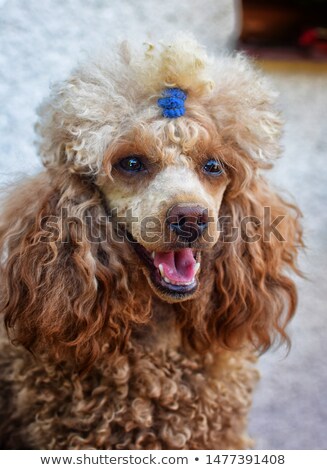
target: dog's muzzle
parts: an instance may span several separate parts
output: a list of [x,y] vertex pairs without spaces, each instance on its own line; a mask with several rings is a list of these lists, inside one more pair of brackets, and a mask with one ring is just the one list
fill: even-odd
[[208,210],[199,205],[193,204],[177,204],[170,208],[167,213],[166,222],[170,230],[178,236],[178,241],[189,242],[195,242],[204,232],[208,226]]

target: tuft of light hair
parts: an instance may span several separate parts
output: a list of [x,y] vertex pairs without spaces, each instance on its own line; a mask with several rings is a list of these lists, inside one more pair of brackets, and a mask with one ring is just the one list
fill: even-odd
[[144,88],[155,94],[160,93],[164,87],[175,87],[180,88],[194,96],[200,96],[209,92],[214,88],[214,82],[211,76],[210,72],[212,60],[208,56],[204,47],[199,44],[192,36],[180,33],[171,40],[164,40],[159,42],[157,46],[149,43],[145,43],[146,51],[138,56],[141,58],[130,63],[137,72],[139,79],[143,84]]

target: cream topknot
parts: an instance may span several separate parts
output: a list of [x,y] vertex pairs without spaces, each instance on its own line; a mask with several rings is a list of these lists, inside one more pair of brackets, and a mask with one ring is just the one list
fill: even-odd
[[204,49],[190,36],[181,33],[171,41],[163,41],[156,46],[144,43],[141,50],[135,50],[126,42],[87,61],[73,70],[69,79],[52,87],[50,97],[38,108],[39,120],[36,126],[39,152],[45,167],[69,166],[72,171],[96,174],[101,171],[103,158],[110,145],[129,134],[134,127],[156,119],[167,121],[163,116],[157,101],[166,87],[178,87],[187,93],[185,116],[179,118],[181,123],[195,112],[198,117],[213,122],[226,141],[233,142],[251,158],[261,161],[270,160],[278,155],[279,149],[280,119],[273,109],[274,95],[260,75],[242,55],[228,56],[213,59],[208,57]]
[[214,82],[210,74],[210,67],[211,61],[207,55],[205,50],[193,37],[184,34],[180,34],[172,41],[162,41],[156,46],[152,44],[146,44],[147,49],[143,57],[141,56],[130,64],[134,67],[140,80],[146,89],[153,93],[160,93],[163,88],[168,87],[175,87],[180,88],[194,96],[201,96],[214,88]]

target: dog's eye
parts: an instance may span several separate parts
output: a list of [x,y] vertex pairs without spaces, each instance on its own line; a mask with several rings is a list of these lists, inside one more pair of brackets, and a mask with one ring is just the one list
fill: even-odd
[[123,159],[119,162],[119,166],[124,170],[130,172],[140,172],[145,170],[145,166],[142,162],[140,158],[136,156],[130,156]]
[[219,175],[223,173],[223,169],[221,164],[219,161],[212,159],[211,159],[207,161],[203,167],[203,171],[206,173],[209,173],[215,175]]

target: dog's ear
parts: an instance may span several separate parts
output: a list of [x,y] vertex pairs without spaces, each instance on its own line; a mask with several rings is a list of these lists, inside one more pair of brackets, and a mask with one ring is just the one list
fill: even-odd
[[303,247],[302,232],[299,220],[301,214],[295,205],[288,203],[273,191],[262,177],[256,177],[245,192],[230,200],[227,196],[222,205],[220,218],[221,224],[221,236],[215,262],[215,277],[211,312],[208,318],[207,331],[217,339],[222,345],[233,348],[241,347],[246,341],[250,341],[258,350],[266,351],[278,336],[280,340],[289,340],[285,328],[295,311],[297,300],[296,288],[287,271],[292,270],[300,274],[296,264],[298,249]]
[[124,346],[129,336],[131,321],[142,322],[142,311],[146,316],[147,308],[139,308],[140,315],[138,319],[132,318],[133,305],[136,301],[129,289],[128,269],[124,267],[125,254],[121,243],[113,238],[111,227],[100,194],[93,184],[82,180],[79,175],[50,175],[46,173],[16,188],[5,203],[0,234],[1,252],[1,309],[8,332],[13,341],[38,354],[51,354],[56,360],[73,359],[79,369],[85,369],[96,359],[102,347],[106,348],[109,354]]
[[287,271],[295,271],[299,274],[296,264],[298,249],[303,246],[301,226],[299,222],[300,212],[296,206],[287,202],[276,192],[260,174],[262,169],[268,169],[280,153],[280,139],[282,123],[279,113],[275,109],[275,93],[271,91],[270,86],[248,61],[239,55],[235,62],[231,62],[231,67],[236,67],[233,77],[234,85],[226,81],[225,89],[220,90],[225,102],[226,113],[222,116],[216,111],[217,122],[223,129],[223,136],[230,142],[227,163],[230,179],[222,204],[220,214],[222,231],[215,263],[216,273],[212,314],[208,320],[208,331],[213,333],[225,346],[238,347],[250,340],[259,350],[267,350],[276,338],[289,341],[285,328],[295,311],[297,300],[296,288]]

